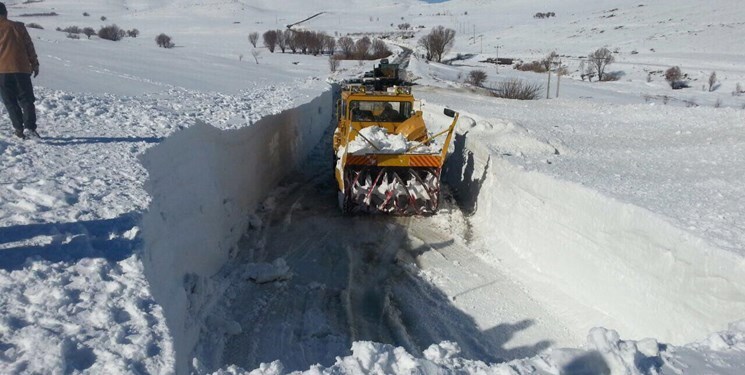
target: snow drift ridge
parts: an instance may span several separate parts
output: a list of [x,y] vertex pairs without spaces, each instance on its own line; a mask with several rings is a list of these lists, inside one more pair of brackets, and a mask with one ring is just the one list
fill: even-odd
[[[544,174],[525,170],[494,154],[474,137],[467,138],[456,152],[471,153],[462,159],[470,161],[462,170],[449,171],[448,179],[456,190],[470,192],[477,186],[478,201],[472,222],[478,234],[483,236],[481,246],[487,251],[483,256],[506,267],[557,311],[562,311],[580,327],[590,329],[594,326],[614,327],[624,335],[636,338],[653,337],[676,345],[701,339],[711,332],[724,329],[728,323],[739,320],[745,308],[745,259],[732,252],[720,249],[688,232],[669,223],[663,216],[640,207],[613,199],[574,183],[559,180]],[[507,243],[512,251],[508,254],[494,254],[492,243]],[[479,178],[464,178],[457,173]]]
[[174,343],[177,373],[187,373],[192,351],[198,340],[202,311],[208,311],[211,302],[209,277],[215,274],[234,254],[235,246],[247,227],[249,214],[276,184],[305,158],[330,124],[332,108],[331,90],[308,103],[262,119],[254,124],[244,128],[224,131],[198,121],[195,125],[176,133],[161,144],[148,150],[141,158],[149,174],[146,190],[152,198],[148,211],[143,217],[144,259],[144,270],[152,289],[152,294],[163,309]]

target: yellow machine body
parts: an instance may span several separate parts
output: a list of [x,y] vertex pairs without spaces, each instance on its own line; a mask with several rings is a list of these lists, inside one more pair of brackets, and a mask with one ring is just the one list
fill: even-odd
[[[337,162],[335,175],[341,194],[351,195],[350,185],[357,184],[354,192],[364,188],[369,189],[366,199],[358,198],[354,203],[355,207],[371,204],[374,185],[381,184],[388,186],[393,183],[400,183],[411,188],[412,181],[427,185],[434,202],[414,203],[415,199],[409,199],[412,205],[430,205],[423,212],[430,213],[436,210],[439,197],[439,175],[447,154],[447,150],[457,118],[457,113],[451,127],[433,136],[428,133],[421,111],[414,110],[415,100],[410,86],[396,87],[389,87],[384,91],[375,91],[363,85],[352,85],[343,87],[337,105],[337,116],[338,122],[333,137],[333,149]],[[408,140],[426,144],[436,137],[447,134],[442,150],[435,153],[415,152],[411,149],[402,154],[379,153],[349,154],[348,144],[359,137],[366,138],[359,132],[369,126],[376,126],[386,129],[389,134],[401,134]],[[420,206],[413,209],[399,207],[405,204],[392,201],[391,194],[383,203],[377,203],[382,209],[364,210],[359,211],[377,211],[397,214],[415,214],[422,213]],[[397,194],[409,194],[405,186]],[[341,204],[344,208],[352,204]],[[349,196],[341,199],[350,200]],[[373,143],[365,139],[370,144],[375,147]]]

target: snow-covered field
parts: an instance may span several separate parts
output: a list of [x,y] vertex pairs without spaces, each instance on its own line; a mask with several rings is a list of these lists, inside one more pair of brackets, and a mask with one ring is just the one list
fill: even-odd
[[[13,139],[7,114],[0,112],[0,373],[168,373],[271,374],[302,370],[311,373],[690,374],[745,374],[745,115],[745,97],[731,94],[745,77],[744,7],[737,0],[699,1],[511,1],[452,0],[434,4],[410,0],[304,2],[190,0],[48,1],[7,3],[11,19],[40,24],[44,29],[30,29],[42,65],[35,82],[41,140],[34,142]],[[448,185],[441,213],[429,218],[343,217],[337,211],[331,161],[332,80],[369,70],[373,63],[342,62],[342,71],[330,75],[327,56],[272,53],[260,47],[254,60],[247,33],[280,28],[324,11],[301,26],[330,33],[391,33],[404,21],[416,28],[415,39],[392,38],[391,43],[416,49],[409,68],[426,121],[438,128],[450,124],[443,107],[461,112],[455,146],[444,174]],[[543,83],[547,76],[481,62],[497,53],[531,62],[557,50],[570,73],[562,78],[560,99],[525,101],[495,99],[463,82],[473,68],[488,71],[487,87],[513,77]],[[424,62],[415,40],[438,24],[458,31],[450,65]],[[600,47],[619,50],[610,69],[622,78],[614,82],[584,82],[576,71],[581,57]],[[55,28],[111,25],[140,30],[140,37],[111,42],[96,38],[71,39]],[[689,89],[672,91],[658,72],[676,64],[693,79]],[[158,49],[153,38],[162,31],[172,36],[177,48]],[[715,91],[701,90],[713,70],[720,80]],[[551,11],[557,16],[538,20],[532,14]]]

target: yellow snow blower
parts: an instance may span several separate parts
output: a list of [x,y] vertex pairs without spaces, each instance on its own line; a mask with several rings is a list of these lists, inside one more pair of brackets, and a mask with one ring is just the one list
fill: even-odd
[[[420,111],[415,111],[411,87],[398,79],[397,66],[384,62],[371,75],[359,80],[347,81],[343,84],[337,106],[338,123],[334,133],[333,144],[335,160],[335,174],[339,189],[339,203],[344,213],[385,213],[397,215],[421,215],[434,214],[438,209],[440,194],[440,176],[458,116],[457,112],[447,109],[443,112],[454,119],[449,127],[436,134],[429,134]],[[444,143],[437,142],[443,135]]]

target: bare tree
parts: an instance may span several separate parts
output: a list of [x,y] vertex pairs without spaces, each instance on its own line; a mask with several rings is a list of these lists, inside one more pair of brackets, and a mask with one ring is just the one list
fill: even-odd
[[277,30],[277,45],[280,49],[282,53],[285,53],[287,46],[287,33],[286,33],[281,30]]
[[680,69],[677,65],[666,70],[665,75],[665,77],[666,81],[670,82],[674,81],[679,80],[682,78],[682,74]]
[[309,40],[309,48],[310,52],[314,55],[322,54],[327,36],[324,32],[311,32]]
[[124,34],[124,30],[120,29],[116,24],[112,24],[112,25],[101,27],[98,32],[98,36],[103,39],[114,41],[118,41],[122,39]]
[[295,33],[295,41],[298,49],[302,54],[306,54],[308,52],[311,33],[310,31],[304,31],[300,32]]
[[157,36],[156,36],[155,40],[158,46],[164,48],[173,48],[175,44],[171,41],[171,37],[163,33],[162,33]]
[[669,83],[672,88],[676,88],[677,83],[682,79],[682,74],[681,69],[677,66],[675,66],[670,68],[665,71],[665,80]]
[[447,28],[447,29],[442,26],[437,26],[430,31],[430,33],[421,38],[418,43],[421,46],[427,51],[427,59],[439,62],[442,60],[443,55],[447,53],[454,44],[455,30]]
[[318,43],[317,36],[317,32],[313,31],[307,31],[303,33],[306,44],[307,49],[304,53],[312,54],[317,55],[321,47],[322,49],[322,43]]
[[547,55],[541,62],[542,66],[543,65],[547,71],[552,69],[551,68],[552,64],[559,59],[559,55],[554,51],[553,51]]
[[139,30],[135,28],[127,31],[127,36],[130,37],[135,38],[140,34]]
[[91,36],[96,34],[96,32],[93,28],[89,27],[85,27],[82,31],[84,35],[86,35],[89,40]]
[[363,38],[359,39],[355,42],[355,50],[356,54],[359,59],[366,59],[369,53],[372,44],[369,37],[365,36]]
[[256,49],[252,49],[251,53],[255,60],[256,64],[259,64],[258,58],[261,52],[260,50]]
[[338,42],[339,48],[344,57],[348,59],[351,58],[354,52],[354,42],[351,37],[345,36],[340,38],[339,38]]
[[333,36],[327,35],[329,36],[325,36],[324,41],[324,46],[323,48],[330,54],[328,55],[333,55],[335,54],[336,40]]
[[277,44],[278,38],[276,30],[267,30],[262,36],[263,41],[264,45],[273,54]]
[[[82,33],[82,29],[80,27],[76,26],[71,26],[58,30],[61,31],[66,32],[72,34],[78,34]],[[27,27],[29,26],[27,25],[26,25]]]
[[712,92],[717,81],[717,78],[716,73],[714,70],[709,77],[708,82],[708,91],[711,92]]
[[297,51],[297,33],[291,30],[288,29],[284,31],[285,39],[287,46],[291,51],[292,53],[296,53]]
[[249,41],[254,48],[255,48],[258,40],[259,34],[258,32],[251,32],[248,36]]
[[373,39],[372,48],[372,55],[373,59],[377,59],[386,57],[390,55],[391,53],[386,44],[380,39]]
[[594,66],[596,71],[598,75],[598,78],[601,82],[604,78],[605,70],[607,66],[615,61],[615,59],[612,53],[609,49],[605,48],[600,48],[593,52],[588,56],[589,62]]
[[336,55],[330,55],[329,58],[329,66],[331,73],[336,72],[340,64],[340,57],[342,56]]
[[475,86],[480,87],[481,87],[486,80],[487,78],[487,73],[481,70],[471,70],[468,75],[467,82]]
[[493,91],[493,95],[500,98],[524,100],[533,100],[538,99],[539,95],[543,90],[543,86],[540,84],[534,83],[530,83],[514,78],[513,78],[506,81],[501,81]]

